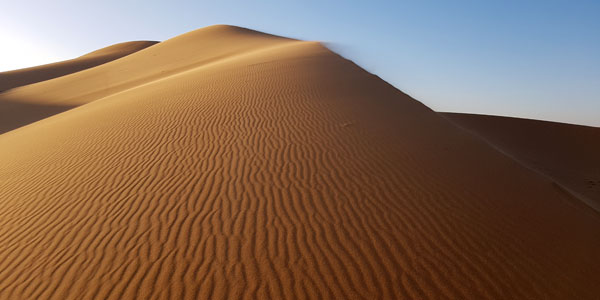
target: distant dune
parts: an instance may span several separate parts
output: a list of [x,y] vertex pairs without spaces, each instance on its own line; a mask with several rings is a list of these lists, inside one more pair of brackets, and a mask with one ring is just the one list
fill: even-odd
[[0,191],[0,299],[594,299],[600,295],[600,215],[555,184],[555,180],[496,149],[492,143],[473,134],[316,42],[299,41],[220,24],[193,31],[96,67],[0,93],[0,106],[15,105],[10,118],[0,109]]
[[[36,85],[31,84],[63,76],[101,65],[107,62],[115,60],[158,43],[150,41],[136,41],[117,44],[95,51],[74,59],[35,67],[5,72],[0,73],[0,93],[0,106],[0,134],[39,120],[74,107],[69,104],[53,103],[46,100],[47,94],[52,92],[42,87],[48,87],[59,93],[63,86],[52,83],[36,89]],[[21,89],[14,89],[23,86],[26,94],[29,89],[39,91],[33,95],[29,94],[33,102],[23,101],[12,101],[13,96],[22,93]]]
[[83,70],[114,60],[138,51],[157,43],[152,41],[135,41],[133,42],[119,43],[87,54],[77,58],[69,60],[40,66],[17,70],[4,72],[0,72],[0,91],[5,91],[17,87],[47,80]]
[[482,115],[450,113],[443,114],[457,124],[473,132],[496,147],[500,150],[540,173],[547,175],[580,199],[600,212],[600,128],[535,120]]

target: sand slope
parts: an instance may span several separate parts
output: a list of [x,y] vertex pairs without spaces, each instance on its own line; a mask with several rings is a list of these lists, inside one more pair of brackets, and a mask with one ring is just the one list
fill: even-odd
[[[403,299],[594,299],[600,292],[597,280],[600,274],[600,217],[586,206],[574,205],[573,199],[545,177],[529,170],[361,68],[314,42],[293,41],[229,26],[216,26],[197,30],[102,66],[35,85],[13,99],[42,105],[55,104],[80,106],[0,135],[0,298],[17,299]],[[99,70],[121,70],[131,76],[108,76],[108,89]],[[36,98],[37,89],[50,91],[48,98]],[[157,50],[154,62],[147,60],[150,52]],[[51,93],[53,83],[61,90]]]
[[28,68],[4,72],[0,72],[0,91],[5,91],[14,88],[62,76],[100,65],[105,63],[122,57],[138,51],[157,43],[152,41],[135,41],[116,44],[108,47],[103,48],[74,59]]
[[[47,93],[51,93],[48,89],[38,88],[34,83],[41,82],[85,70],[123,57],[158,43],[150,41],[136,41],[116,44],[87,54],[75,59],[29,68],[0,73],[0,93],[0,107],[0,134],[72,108],[76,106],[72,104],[44,102],[39,100],[45,99]],[[31,95],[28,99],[34,101],[13,101],[15,96],[32,89],[38,91],[37,94]],[[66,87],[51,83],[49,84],[39,83],[43,87],[49,87],[58,93]],[[74,75],[76,79],[79,75]]]
[[535,120],[483,115],[448,113],[442,114],[459,125],[475,133],[503,151],[531,168],[549,176],[572,193],[600,212],[600,128]]
[[[0,104],[5,103],[6,110],[0,110],[0,118],[5,115],[12,120],[0,126],[0,133],[5,132],[69,109],[107,96],[204,65],[220,60],[249,52],[253,50],[293,40],[254,32],[243,28],[223,27],[216,26],[184,34],[158,44],[141,52],[123,58],[118,61],[106,64],[70,75],[8,91],[0,95]],[[9,116],[23,116],[19,119],[14,119]]]

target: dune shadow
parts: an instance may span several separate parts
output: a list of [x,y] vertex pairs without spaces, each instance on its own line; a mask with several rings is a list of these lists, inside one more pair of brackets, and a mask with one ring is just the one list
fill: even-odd
[[75,107],[71,105],[49,105],[36,103],[16,102],[14,101],[0,100],[0,134],[2,134],[38,121],[59,113],[69,110]]

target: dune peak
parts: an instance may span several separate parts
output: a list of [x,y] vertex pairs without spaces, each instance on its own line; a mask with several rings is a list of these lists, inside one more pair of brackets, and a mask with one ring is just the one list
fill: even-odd
[[[596,299],[600,288],[593,278],[600,278],[600,216],[587,206],[577,205],[554,181],[526,166],[355,64],[316,42],[297,41],[231,25],[216,25],[195,30],[152,45],[105,63],[0,93],[0,299]],[[590,178],[582,188],[599,190],[600,178]],[[129,44],[117,44],[113,50],[127,48]],[[595,176],[593,167],[584,176]]]

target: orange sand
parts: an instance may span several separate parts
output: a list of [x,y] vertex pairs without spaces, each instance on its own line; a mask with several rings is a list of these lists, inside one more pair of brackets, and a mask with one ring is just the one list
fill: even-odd
[[[600,215],[586,205],[574,205],[573,197],[547,177],[526,167],[378,78],[315,42],[296,41],[229,26],[211,26],[173,38],[122,58],[83,71],[0,93],[0,101],[23,104],[24,126],[0,135],[0,299],[505,299],[595,299],[600,293]],[[34,108],[53,116],[43,119],[29,114]]]

